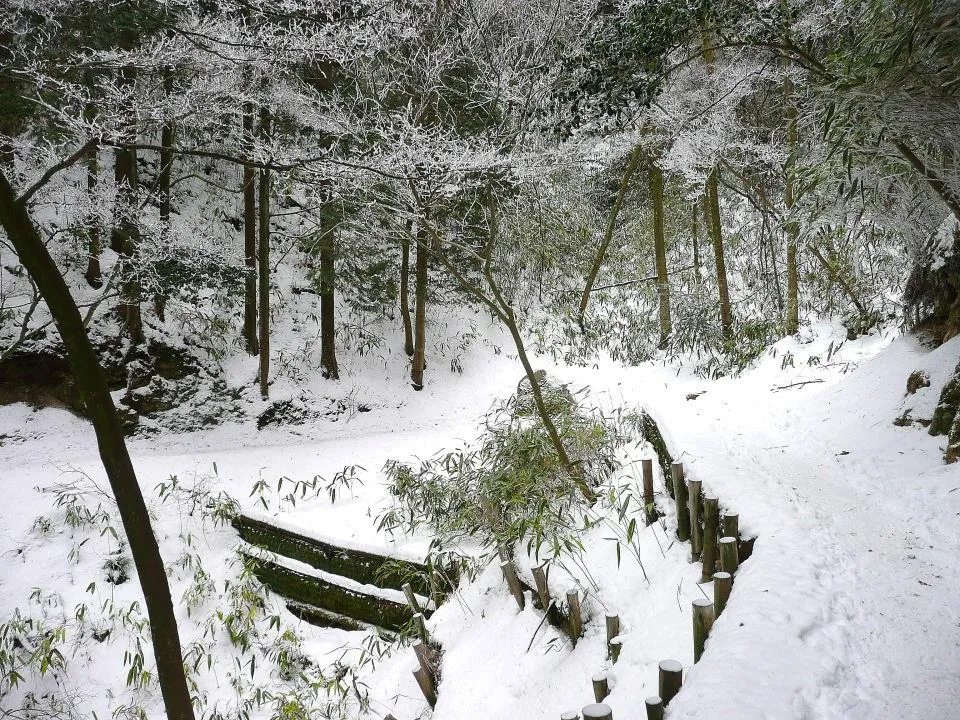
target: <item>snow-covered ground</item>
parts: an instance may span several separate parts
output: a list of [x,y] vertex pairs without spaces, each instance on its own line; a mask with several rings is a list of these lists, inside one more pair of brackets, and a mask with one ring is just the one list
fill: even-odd
[[[617,563],[613,527],[602,524],[585,538],[585,571],[570,563],[553,571],[550,586],[558,594],[577,583],[586,593],[587,630],[575,649],[530,606],[520,612],[494,565],[433,616],[429,627],[445,649],[437,720],[520,717],[553,718],[592,702],[591,676],[607,669],[612,690],[608,701],[617,720],[644,718],[643,698],[656,693],[657,662],[674,657],[686,667],[685,687],[667,713],[671,719],[960,718],[960,469],[942,464],[941,438],[931,438],[920,426],[896,427],[892,422],[910,407],[914,418],[929,417],[942,381],[960,353],[960,339],[931,352],[909,337],[871,336],[844,343],[844,329],[825,323],[784,341],[741,378],[705,381],[673,366],[566,368],[543,366],[575,386],[588,385],[598,405],[643,405],[657,419],[673,452],[724,506],[739,513],[743,534],[758,536],[754,553],[739,573],[730,605],[715,625],[702,661],[692,668],[690,602],[713,592],[709,585],[698,586],[699,565],[689,563],[689,547],[672,541],[673,509],[659,485],[666,523],[640,533],[634,549]],[[385,460],[426,457],[476,437],[477,421],[496,398],[512,392],[521,373],[515,359],[478,344],[464,357],[462,375],[434,370],[423,393],[413,393],[401,378],[373,389],[377,397],[395,400],[347,420],[286,430],[225,426],[204,432],[133,439],[130,447],[146,494],[172,474],[188,485],[198,478],[235,496],[244,506],[308,533],[409,555],[422,554],[426,538],[384,538],[376,532],[373,521],[386,502],[380,470]],[[71,614],[111,548],[109,537],[89,541],[72,557],[73,531],[38,532],[34,520],[51,512],[51,496],[33,489],[50,487],[81,472],[102,483],[92,433],[84,423],[61,411],[0,407],[0,485],[6,494],[0,513],[0,623],[28,605],[32,587],[59,594],[64,616]],[[109,711],[124,692],[123,654],[78,636],[71,637],[70,680],[86,688],[83,710]],[[391,712],[400,720],[427,715],[412,676],[413,652],[402,649],[362,676],[371,688],[373,718]],[[346,465],[357,465],[358,482],[331,502],[325,494],[284,503],[276,481],[330,477]],[[332,661],[344,644],[360,645],[362,634],[299,627],[305,649],[320,666]],[[169,564],[191,518],[153,500]],[[196,552],[218,566],[229,561],[232,530],[209,528]],[[602,615],[613,608],[621,617],[623,652],[615,667],[607,662]],[[138,596],[134,582],[108,587],[102,583],[92,594],[130,602]],[[928,370],[933,386],[905,398],[906,378],[916,369]],[[211,697],[230,697],[227,676],[204,680]],[[180,619],[188,642],[198,621],[181,607]],[[190,585],[186,574],[173,574],[175,599]],[[640,442],[628,449],[634,461],[651,453],[649,445]],[[632,482],[639,467],[630,464],[616,482]],[[201,609],[211,613],[218,603],[216,592]],[[151,717],[160,710],[155,699],[146,704]],[[260,478],[267,484],[263,492],[250,492]],[[371,383],[369,376],[341,381]]]

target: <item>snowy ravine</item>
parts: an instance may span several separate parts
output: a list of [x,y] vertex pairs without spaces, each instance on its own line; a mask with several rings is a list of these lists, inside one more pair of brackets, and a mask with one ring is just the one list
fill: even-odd
[[[700,663],[692,665],[690,602],[712,592],[689,559],[689,545],[671,542],[674,519],[670,499],[657,486],[668,532],[656,525],[640,534],[636,547],[644,568],[626,554],[618,565],[607,527],[586,536],[584,559],[598,587],[584,602],[589,622],[576,649],[549,625],[538,630],[541,614],[530,607],[519,612],[496,566],[491,566],[437,613],[428,625],[445,652],[436,720],[520,717],[550,719],[591,702],[590,675],[608,669],[612,691],[608,701],[617,720],[643,720],[645,697],[656,693],[656,663],[671,656],[685,665],[685,686],[669,708],[667,718],[792,720],[960,718],[960,536],[960,468],[942,464],[942,438],[931,438],[921,426],[897,427],[892,422],[910,407],[914,418],[930,417],[940,385],[960,353],[960,338],[932,352],[910,337],[870,336],[846,343],[842,327],[824,324],[781,342],[741,378],[707,381],[670,366],[567,368],[538,363],[574,386],[588,385],[598,405],[643,406],[656,418],[675,457],[727,508],[740,514],[741,532],[758,537],[753,555],[740,569],[728,608],[716,623]],[[386,501],[379,471],[385,459],[426,457],[474,436],[477,419],[495,398],[511,393],[521,372],[513,359],[477,346],[464,363],[464,375],[433,375],[422,394],[398,384],[375,389],[397,398],[396,406],[328,426],[259,432],[235,425],[183,436],[165,435],[131,442],[145,493],[172,473],[184,479],[218,465],[218,482],[252,510],[258,506],[250,487],[260,478],[327,476],[348,464],[362,465],[361,484],[332,502],[323,497],[278,511],[275,496],[268,514],[301,531],[415,556],[424,549],[424,538],[383,538],[374,530],[374,518]],[[33,411],[18,405],[0,408],[0,480],[8,499],[0,508],[0,621],[25,603],[32,587],[62,591],[67,605],[84,594],[85,572],[99,570],[100,558],[75,566],[66,560],[71,539],[38,537],[30,528],[35,516],[49,511],[50,500],[31,489],[63,481],[56,466],[70,465],[100,479],[90,428],[60,410]],[[374,719],[390,711],[400,720],[429,716],[410,674],[416,662],[410,649],[401,649],[363,679],[370,685]],[[98,647],[71,660],[71,672],[88,674],[96,691],[123,693],[124,673],[118,658],[97,661]],[[360,645],[362,633],[316,630],[283,615],[306,636],[304,647],[320,663],[344,644]],[[614,608],[620,613],[624,643],[621,659],[613,668],[605,657],[603,611]],[[228,558],[232,531],[210,532],[205,547],[214,564]],[[905,397],[906,376],[918,368],[929,372],[932,387]],[[550,575],[555,595],[582,578],[574,567]],[[184,518],[161,515],[161,531],[174,538]],[[634,460],[649,455],[652,449],[642,441],[627,449]],[[127,600],[137,595],[132,582],[116,589]],[[26,548],[33,559],[21,560],[17,548]],[[190,618],[180,614],[188,638]],[[151,718],[160,707],[148,701]]]

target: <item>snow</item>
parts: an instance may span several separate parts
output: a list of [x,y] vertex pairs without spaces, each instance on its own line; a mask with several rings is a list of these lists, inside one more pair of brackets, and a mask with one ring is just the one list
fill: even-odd
[[[582,559],[551,567],[549,585],[556,596],[575,586],[581,593],[586,631],[575,647],[528,602],[520,612],[494,562],[434,614],[427,626],[444,651],[436,720],[557,716],[593,703],[592,676],[607,672],[611,693],[605,700],[617,720],[645,718],[644,699],[657,693],[658,663],[673,658],[685,668],[684,687],[668,708],[667,718],[806,720],[960,718],[960,533],[960,471],[942,462],[943,439],[930,437],[920,425],[894,426],[908,408],[913,418],[929,418],[942,382],[957,363],[960,337],[931,352],[915,339],[888,331],[847,342],[840,326],[822,322],[780,342],[741,377],[706,381],[675,365],[560,367],[537,363],[577,387],[589,384],[593,403],[644,407],[656,419],[672,452],[724,509],[739,513],[742,536],[757,538],[753,554],[740,568],[727,609],[714,625],[702,659],[693,667],[690,604],[713,593],[710,584],[699,585],[700,565],[689,561],[689,546],[673,540],[674,514],[655,465],[659,504],[666,517],[636,536],[633,556],[606,511],[598,509],[599,525],[585,536]],[[521,373],[514,359],[478,342],[465,355],[463,375],[432,372],[426,390],[415,394],[401,378],[376,381],[374,371],[357,367],[344,384],[368,385],[370,395],[394,400],[339,424],[327,421],[284,430],[231,425],[180,435],[163,434],[130,442],[136,467],[153,510],[166,561],[176,561],[185,533],[196,533],[194,550],[222,586],[237,539],[229,528],[195,525],[184,503],[157,503],[154,487],[174,474],[183,484],[230,492],[247,512],[310,536],[413,559],[422,558],[430,538],[383,537],[374,519],[387,505],[380,468],[386,460],[427,457],[477,436],[477,422],[494,400],[512,392]],[[89,426],[62,410],[34,411],[21,404],[0,408],[0,589],[0,623],[27,606],[34,586],[51,593],[47,615],[69,616],[96,578],[92,607],[108,599],[120,607],[140,598],[134,582],[108,587],[99,568],[117,542],[96,534],[67,558],[84,534],[78,530],[37,531],[33,520],[51,512],[51,488],[79,477],[105,487]],[[146,702],[149,717],[159,716],[158,697],[125,690],[124,635],[100,644],[85,637],[71,624],[69,668],[81,710],[106,716],[121,700]],[[417,662],[407,647],[360,671],[371,693],[372,717],[424,718],[427,708],[411,674]],[[281,612],[283,621],[303,636],[302,648],[322,666],[363,641],[364,633],[314,629]],[[292,482],[330,476],[348,464],[359,464],[358,482],[331,501],[325,492],[286,503],[275,485],[282,475]],[[203,618],[227,600],[218,592],[197,610],[177,609],[185,644],[197,638]],[[614,666],[607,658],[603,616],[619,613],[623,652]],[[626,449],[630,462],[612,483],[636,484],[639,458],[653,456],[650,446],[640,440]],[[224,709],[233,697],[226,670],[219,680],[207,675],[202,688]],[[906,379],[915,370],[927,371],[932,386],[906,396]],[[175,603],[188,587],[191,574],[177,569],[171,574]],[[530,557],[517,557],[520,576],[532,586]],[[221,636],[212,652],[232,657]],[[267,486],[260,495],[249,490],[260,477]],[[49,676],[30,688],[52,688]],[[258,669],[257,682],[277,683]]]

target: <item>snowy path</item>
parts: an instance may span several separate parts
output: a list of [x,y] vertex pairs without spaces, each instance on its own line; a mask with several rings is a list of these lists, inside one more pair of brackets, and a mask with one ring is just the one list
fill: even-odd
[[[691,674],[687,690],[677,701],[670,717],[814,718],[960,718],[960,539],[956,530],[960,506],[960,474],[956,466],[943,466],[937,441],[917,428],[895,428],[890,421],[899,414],[906,374],[922,364],[924,353],[912,340],[899,340],[863,369],[833,385],[783,393],[737,381],[716,382],[702,398],[686,402],[668,389],[650,403],[660,417],[691,473],[741,513],[741,527],[758,533],[757,552],[745,568],[736,588],[742,599],[716,625],[713,640],[719,652],[708,653]],[[956,359],[955,346],[931,354]]]

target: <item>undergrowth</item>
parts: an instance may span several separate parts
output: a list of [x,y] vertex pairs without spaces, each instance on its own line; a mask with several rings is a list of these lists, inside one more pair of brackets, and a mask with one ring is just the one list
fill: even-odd
[[[482,434],[475,444],[429,458],[415,465],[390,460],[384,468],[394,503],[377,518],[378,529],[392,533],[426,531],[435,537],[432,547],[434,554],[444,547],[447,557],[434,560],[437,566],[448,567],[457,558],[467,573],[474,572],[491,555],[520,542],[534,559],[548,560],[582,552],[581,536],[598,522],[576,480],[561,462],[532,403],[529,388],[522,383],[517,393],[493,408],[484,418]],[[619,410],[609,415],[584,407],[585,390],[571,392],[567,387],[542,380],[545,403],[570,458],[577,464],[581,477],[594,488],[605,482],[620,465],[619,450],[639,431],[639,417]]]

